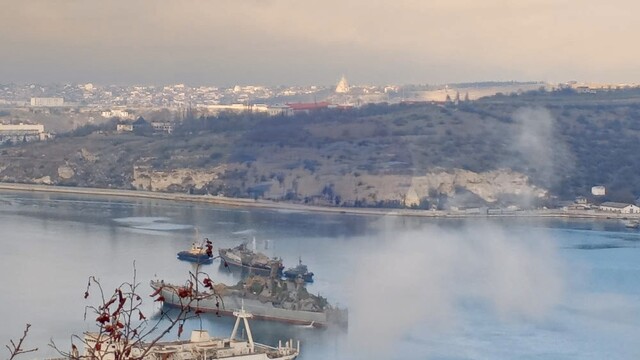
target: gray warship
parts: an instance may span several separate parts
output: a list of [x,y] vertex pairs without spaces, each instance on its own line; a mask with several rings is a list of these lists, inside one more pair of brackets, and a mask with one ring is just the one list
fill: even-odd
[[[256,275],[250,275],[245,279],[232,286],[220,283],[213,285],[213,291],[201,291],[196,295],[200,300],[193,307],[197,306],[197,310],[222,315],[233,315],[234,310],[242,308],[253,314],[253,318],[316,327],[323,327],[334,325],[344,327],[348,325],[348,310],[329,305],[326,298],[309,293],[304,286],[304,280],[300,278],[292,280],[284,280],[278,277],[267,277]],[[168,284],[161,281],[151,281],[151,287],[159,291],[165,305],[172,306],[181,306],[185,301],[178,296],[179,286]]]
[[246,243],[241,244],[233,248],[219,249],[219,253],[220,257],[226,265],[240,269],[246,270],[250,273],[269,276],[274,272],[281,276],[284,267],[280,258],[271,258],[261,253],[255,251],[255,238],[254,240],[254,249],[249,249]]

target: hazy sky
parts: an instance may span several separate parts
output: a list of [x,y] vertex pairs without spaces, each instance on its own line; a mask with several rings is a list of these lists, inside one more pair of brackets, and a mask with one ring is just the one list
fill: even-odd
[[0,0],[0,82],[92,82],[106,84],[148,84],[185,83],[193,85],[278,84],[334,84],[343,73],[353,83],[444,83],[489,80],[521,80],[621,82],[640,82],[640,50],[638,46],[640,2],[632,0],[411,0],[172,0]]

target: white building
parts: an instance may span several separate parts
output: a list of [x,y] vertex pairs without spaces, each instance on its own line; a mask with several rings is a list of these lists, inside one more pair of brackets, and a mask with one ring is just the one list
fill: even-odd
[[40,124],[0,124],[0,143],[4,143],[10,141],[14,143],[26,141],[42,141],[50,138],[50,133],[45,132],[44,125]]
[[170,122],[165,122],[155,121],[150,123],[155,133],[156,132],[160,132],[170,134],[173,132],[174,128],[174,123]]
[[251,112],[258,113],[266,113],[270,116],[276,116],[280,115],[291,116],[293,115],[293,110],[287,105],[274,105],[258,104],[254,104],[250,106]]
[[625,214],[640,214],[640,207],[632,204],[623,203],[615,202],[605,202],[600,205],[600,210],[605,211],[618,213]]
[[129,123],[118,123],[116,127],[117,132],[132,132],[133,130],[133,124]]
[[341,94],[348,93],[350,90],[349,85],[344,75],[342,77],[336,87],[335,92]]
[[269,108],[269,106],[265,104],[254,104],[250,106],[250,108],[251,112],[258,113],[267,113]]
[[233,112],[240,113],[245,112],[262,113],[266,113],[271,116],[283,115],[288,116],[293,116],[293,109],[288,105],[278,105],[256,104],[247,105],[245,104],[235,103],[237,104],[219,105],[220,104],[198,106],[205,109],[212,114],[217,114],[221,112]]
[[215,114],[226,111],[231,112],[244,112],[249,110],[249,108],[246,104],[236,103],[237,104],[219,105],[221,104],[209,105],[205,105],[201,107],[207,110],[211,113]]
[[129,119],[133,119],[134,115],[129,112],[125,110],[113,109],[114,110],[105,111],[101,112],[101,116],[105,118],[112,118]]
[[33,97],[30,101],[30,105],[34,107],[60,107],[64,105],[64,99],[59,97],[52,97],[54,98],[46,97]]
[[605,187],[600,185],[601,186],[593,186],[591,189],[591,191],[592,195],[597,196],[604,196],[606,192]]
[[267,111],[270,116],[277,116],[281,115],[286,116],[293,116],[293,110],[290,106],[286,105],[272,105],[267,108]]

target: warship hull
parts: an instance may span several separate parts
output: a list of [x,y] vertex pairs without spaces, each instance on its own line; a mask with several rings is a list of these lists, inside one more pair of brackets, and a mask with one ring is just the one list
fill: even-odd
[[[218,315],[232,316],[234,311],[243,308],[252,314],[254,318],[259,319],[299,325],[304,325],[316,327],[326,327],[332,325],[337,325],[346,327],[348,323],[348,313],[346,309],[328,308],[323,311],[310,311],[280,308],[275,306],[269,301],[264,302],[258,299],[250,298],[244,298],[240,296],[232,295],[224,295],[217,298],[212,295],[211,297],[198,302],[197,307],[200,311],[220,314]],[[165,285],[160,293],[164,299],[164,305],[176,307],[182,307],[185,299],[181,299],[171,287]],[[161,285],[157,283],[152,283],[151,285],[155,290]],[[194,307],[197,305],[193,304],[190,306]],[[220,306],[215,306],[217,302]]]
[[230,267],[242,271],[246,271],[246,272],[264,276],[269,276],[271,273],[271,267],[261,267],[246,265],[230,257],[223,251],[219,251],[220,258]]
[[233,268],[240,269],[243,271],[262,276],[268,276],[275,275],[282,276],[282,272],[284,268],[282,264],[282,260],[277,258],[270,258],[263,254],[248,249],[244,243],[234,248],[224,249],[219,249],[218,252],[224,264],[226,264]]

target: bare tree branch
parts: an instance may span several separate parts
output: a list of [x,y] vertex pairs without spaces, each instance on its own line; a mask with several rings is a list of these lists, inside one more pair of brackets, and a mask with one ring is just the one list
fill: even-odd
[[[177,314],[171,314],[162,310],[159,317],[149,321],[142,311],[143,298],[140,294],[136,266],[134,261],[133,266],[133,276],[131,282],[124,282],[117,287],[111,296],[106,297],[101,282],[94,276],[89,277],[86,290],[84,294],[85,300],[91,296],[91,287],[97,288],[99,305],[91,305],[85,306],[84,318],[96,316],[95,321],[98,331],[91,333],[86,333],[81,337],[73,334],[71,341],[71,351],[63,351],[51,340],[49,345],[65,358],[77,359],[79,358],[102,359],[107,357],[114,360],[134,359],[141,359],[165,336],[178,326],[178,338],[182,333],[183,326],[187,320],[200,317],[201,312],[198,307],[198,302],[206,297],[214,296],[220,300],[213,287],[213,282],[207,274],[200,271],[201,264],[196,264],[196,270],[190,273],[187,280],[182,286],[166,288],[174,292],[181,299]],[[156,301],[161,302],[165,299],[160,295],[161,288],[150,295]],[[202,245],[211,253],[211,242],[206,239]],[[84,349],[84,354],[80,356],[78,348],[73,342],[81,344]],[[211,293],[199,290],[203,287],[210,289]]]
[[23,343],[27,336],[30,328],[32,324],[26,324],[26,326],[22,336],[18,341],[17,346],[13,340],[10,340],[10,345],[6,345],[6,348],[10,351],[10,356],[8,360],[13,360],[17,356],[25,353],[34,352],[39,349],[35,348],[24,350],[22,347]]

